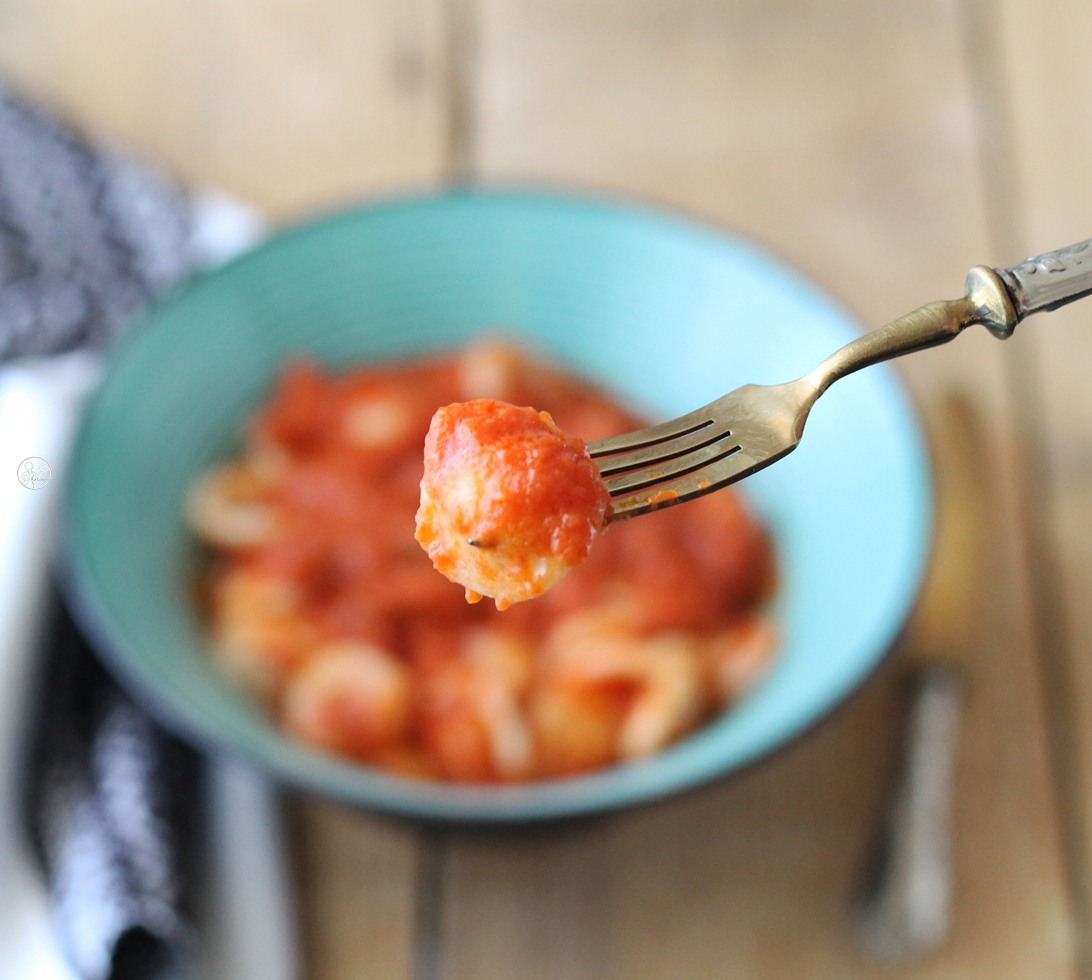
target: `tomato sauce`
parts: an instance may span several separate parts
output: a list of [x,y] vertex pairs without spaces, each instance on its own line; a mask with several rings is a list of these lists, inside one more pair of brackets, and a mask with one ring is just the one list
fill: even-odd
[[[484,342],[452,355],[333,374],[305,360],[286,366],[273,393],[249,424],[240,454],[196,485],[187,508],[191,523],[216,556],[209,577],[209,627],[218,664],[256,695],[286,732],[320,749],[413,777],[471,782],[521,781],[585,771],[658,750],[730,705],[759,676],[777,648],[776,632],[762,608],[774,582],[770,537],[731,489],[601,530],[607,501],[580,476],[583,442],[631,430],[644,424],[599,391],[504,344]],[[462,420],[470,446],[484,439],[541,450],[521,472],[518,458],[507,458],[498,479],[536,484],[543,492],[516,505],[504,492],[479,502],[482,527],[459,528],[467,539],[494,529],[526,528],[506,543],[518,552],[545,549],[573,570],[540,597],[500,611],[487,603],[466,604],[464,589],[438,574],[413,535],[425,469],[422,448],[437,406],[478,399],[535,406],[512,415],[482,410]],[[572,511],[586,515],[585,524],[561,519]]]

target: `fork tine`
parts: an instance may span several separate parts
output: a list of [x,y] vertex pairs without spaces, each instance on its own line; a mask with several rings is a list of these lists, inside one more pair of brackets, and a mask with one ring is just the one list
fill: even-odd
[[[731,432],[725,431],[723,437],[687,453],[681,453],[673,459],[655,459],[651,465],[635,470],[631,469],[604,482],[612,496],[624,494],[667,482],[672,478],[682,476],[738,453],[742,447],[737,439],[731,438]],[[635,453],[623,458],[630,459],[639,455]]]
[[791,452],[795,445],[789,445],[781,451],[757,458],[744,448],[728,457],[722,458],[672,481],[652,486],[626,496],[612,499],[612,511],[608,520],[613,521],[641,515],[669,506],[687,501],[722,488],[746,477],[774,462]]
[[716,444],[731,436],[732,432],[724,421],[710,420],[708,424],[686,432],[680,436],[609,457],[601,457],[596,460],[601,475],[605,478],[643,467],[663,463],[678,457],[682,457],[711,444]]
[[697,497],[742,479],[785,456],[797,446],[808,413],[821,392],[810,375],[796,381],[778,385],[745,385],[679,419],[620,437],[587,444],[590,455],[595,458],[611,497],[611,521],[635,516]]
[[594,459],[638,450],[677,438],[683,437],[714,424],[714,419],[708,407],[703,407],[675,419],[642,429],[616,436],[587,443],[588,454]]
[[738,452],[728,458],[669,482],[646,488],[630,495],[612,499],[611,521],[640,515],[690,500],[696,497],[716,490],[748,475],[757,467],[753,458],[749,454]]

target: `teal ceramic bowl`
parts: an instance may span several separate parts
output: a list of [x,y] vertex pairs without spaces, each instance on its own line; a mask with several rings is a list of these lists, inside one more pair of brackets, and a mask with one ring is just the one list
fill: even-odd
[[555,818],[621,807],[693,787],[756,761],[825,715],[861,682],[892,644],[915,598],[928,547],[932,495],[922,436],[907,397],[889,369],[874,367],[837,383],[816,405],[799,450],[741,485],[772,530],[781,573],[777,609],[785,642],[780,658],[753,692],[724,717],[654,758],[588,776],[507,788],[466,788],[409,781],[318,754],[282,736],[254,705],[219,677],[210,660],[189,585],[194,547],[180,520],[181,500],[192,477],[231,450],[242,420],[265,395],[285,356],[306,351],[333,366],[379,361],[456,345],[487,328],[508,328],[658,419],[685,412],[745,383],[778,383],[799,377],[859,332],[844,310],[786,266],[730,234],[643,207],[540,193],[458,192],[381,203],[287,232],[159,306],[117,351],[105,382],[90,405],[71,464],[66,507],[67,577],[78,617],[125,682],[169,726],[206,747],[238,754],[286,784],[362,806],[427,819],[497,822]]

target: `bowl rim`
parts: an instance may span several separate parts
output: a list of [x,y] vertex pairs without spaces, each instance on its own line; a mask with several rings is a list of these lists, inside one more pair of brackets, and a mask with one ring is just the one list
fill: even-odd
[[[861,322],[837,297],[772,249],[721,223],[655,202],[621,195],[549,187],[502,184],[451,187],[387,195],[304,219],[275,232],[252,249],[209,272],[202,273],[155,302],[111,349],[101,388],[93,394],[79,423],[64,487],[57,580],[79,626],[125,689],[170,731],[211,755],[225,755],[253,765],[275,782],[317,796],[380,811],[396,817],[433,823],[491,825],[553,821],[654,803],[739,774],[789,748],[836,713],[889,658],[920,596],[935,533],[935,502],[929,448],[919,410],[896,371],[879,364],[901,406],[907,437],[920,448],[920,478],[913,494],[920,505],[921,542],[904,575],[909,591],[900,598],[901,615],[892,622],[886,644],[840,693],[780,738],[724,765],[700,765],[672,773],[664,770],[673,746],[642,762],[626,763],[575,776],[511,785],[474,786],[414,780],[323,754],[298,744],[271,726],[263,744],[244,744],[219,732],[147,676],[107,611],[75,532],[77,503],[73,479],[100,391],[108,384],[113,367],[146,332],[142,328],[161,309],[182,300],[193,285],[210,283],[294,239],[366,217],[432,206],[453,200],[506,201],[651,220],[675,232],[682,231],[737,246],[764,265],[804,286],[859,333]],[[651,776],[610,787],[611,775],[640,773],[644,769]],[[675,748],[700,735],[700,731],[675,744]]]

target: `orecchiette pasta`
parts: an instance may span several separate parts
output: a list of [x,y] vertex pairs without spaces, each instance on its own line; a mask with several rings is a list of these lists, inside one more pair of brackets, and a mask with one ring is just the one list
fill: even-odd
[[[246,430],[244,451],[194,484],[185,509],[191,526],[213,553],[205,585],[211,644],[222,669],[258,696],[285,731],[316,748],[411,777],[483,783],[552,778],[638,758],[661,749],[730,705],[760,674],[776,650],[776,635],[761,606],[774,584],[770,540],[736,495],[728,490],[602,531],[609,503],[580,441],[630,430],[642,424],[599,392],[503,343],[491,339],[453,355],[335,374],[308,363],[291,364]],[[470,588],[516,604],[504,610],[464,601],[463,589],[438,574],[413,535],[423,489],[425,504],[418,534],[471,573]],[[422,448],[437,406],[471,400],[449,420],[450,443],[429,437],[436,459],[471,461],[469,482],[459,486],[440,464],[424,487]],[[473,419],[500,424],[512,454],[499,465],[475,456]],[[510,492],[535,465],[540,496]],[[500,496],[516,502],[513,510],[493,507]]]

